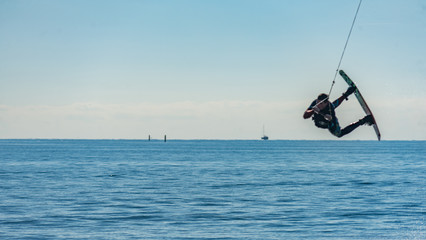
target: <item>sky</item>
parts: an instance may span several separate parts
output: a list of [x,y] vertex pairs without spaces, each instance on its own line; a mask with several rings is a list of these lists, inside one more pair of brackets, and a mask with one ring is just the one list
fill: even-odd
[[[336,140],[327,130],[316,128],[311,120],[302,119],[303,112],[318,94],[329,91],[358,5],[359,0],[219,0],[211,1],[189,0],[0,0],[0,138],[130,139],[163,138],[164,134],[170,139],[261,139],[263,126],[270,139],[321,140]],[[384,140],[426,140],[426,83],[426,0],[363,0],[340,68],[355,81],[374,114]],[[353,95],[335,111],[342,127],[365,116]],[[362,126],[340,140],[375,140],[376,136],[372,127]],[[330,98],[338,98],[348,86],[338,75]]]

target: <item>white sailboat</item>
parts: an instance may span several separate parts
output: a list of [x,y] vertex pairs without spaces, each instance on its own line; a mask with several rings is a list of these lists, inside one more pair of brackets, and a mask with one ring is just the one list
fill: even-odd
[[263,140],[267,140],[270,138],[266,135],[265,134],[265,128],[263,124],[263,136],[260,138]]

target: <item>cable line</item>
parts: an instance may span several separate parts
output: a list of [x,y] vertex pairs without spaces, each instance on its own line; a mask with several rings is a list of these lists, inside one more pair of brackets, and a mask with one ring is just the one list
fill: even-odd
[[352,31],[357,18],[358,13],[362,2],[362,0],[360,0],[354,18],[348,35],[341,55],[340,60],[337,67],[332,84],[330,88],[330,90],[328,95],[329,97],[331,93],[335,83],[335,80],[344,56],[348,43],[351,36]]

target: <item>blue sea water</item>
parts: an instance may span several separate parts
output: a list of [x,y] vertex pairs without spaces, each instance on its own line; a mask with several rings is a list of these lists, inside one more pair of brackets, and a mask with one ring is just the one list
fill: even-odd
[[90,140],[0,140],[0,239],[263,239],[426,239],[425,217],[426,211],[426,141],[220,141],[196,140],[192,141]]

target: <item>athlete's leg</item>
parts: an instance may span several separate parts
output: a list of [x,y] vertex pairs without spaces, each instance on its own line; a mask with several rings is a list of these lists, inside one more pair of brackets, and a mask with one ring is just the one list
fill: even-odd
[[341,129],[338,121],[337,118],[335,121],[331,123],[328,129],[329,129],[330,133],[337,137],[340,137],[341,133]]
[[373,122],[371,115],[367,115],[367,116],[362,119],[361,119],[356,122],[352,123],[340,131],[340,135],[338,136],[339,138],[351,132],[357,128],[358,127],[367,123],[367,124],[371,125]]
[[352,123],[343,129],[341,131],[340,135],[338,136],[339,138],[351,132],[357,128],[358,127],[362,125],[364,123],[360,122],[363,120],[359,120],[359,121]]

